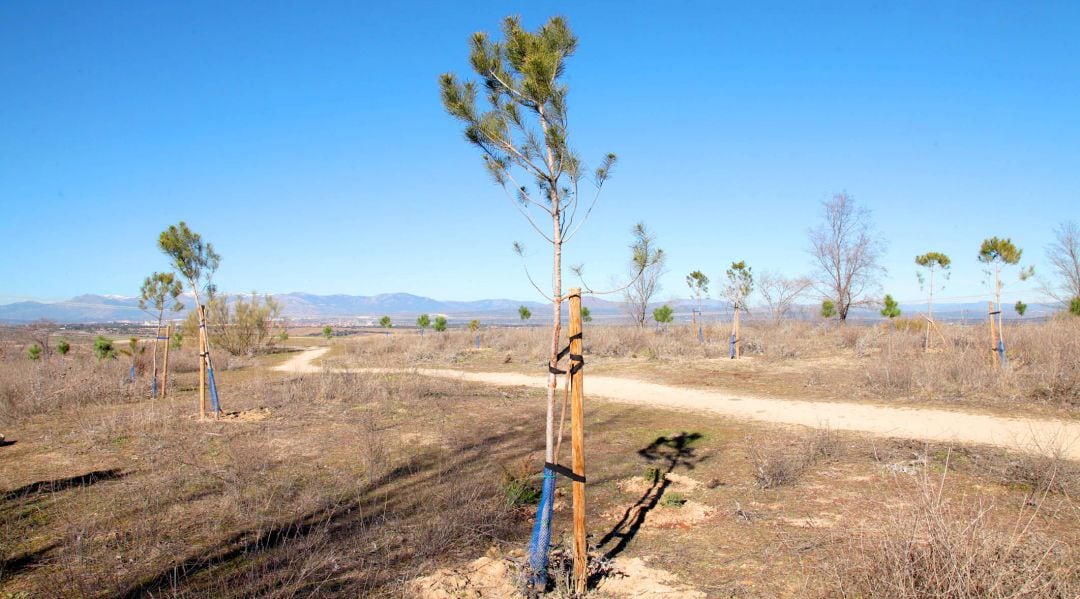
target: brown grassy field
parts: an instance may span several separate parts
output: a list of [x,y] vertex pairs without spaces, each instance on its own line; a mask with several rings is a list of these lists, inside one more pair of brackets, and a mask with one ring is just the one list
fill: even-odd
[[[98,362],[81,343],[67,359],[30,362],[20,350],[0,356],[0,423],[9,443],[0,449],[0,592],[11,597],[418,596],[417,579],[445,567],[458,576],[485,553],[513,562],[527,541],[533,506],[529,502],[542,456],[542,391],[466,384],[408,374],[283,374],[267,369],[282,357],[217,359],[225,418],[197,422],[194,356],[181,353],[168,400],[149,400],[145,375],[132,387],[125,359]],[[627,596],[614,584],[633,562],[672,574],[665,597],[1075,597],[1080,590],[1080,514],[1078,465],[1055,458],[1051,448],[1042,456],[744,423],[716,416],[588,400],[589,538],[598,564],[607,566],[596,596]],[[769,389],[814,398],[861,396],[869,401],[922,401],[1071,413],[1076,404],[1077,331],[1075,323],[1064,321],[1010,330],[1011,370],[995,375],[982,351],[952,339],[956,351],[921,356],[915,333],[855,329],[822,332],[812,327],[747,332],[747,359],[732,364],[722,343],[700,346],[686,330],[665,334],[596,326],[585,336],[590,369],[697,384]],[[535,370],[543,361],[540,329],[481,330],[484,349],[475,351],[465,331],[334,339],[330,360],[375,366],[438,364],[467,368]],[[559,496],[554,539],[564,540],[570,527],[568,496]],[[920,375],[901,385],[877,385],[884,373],[903,366]],[[777,382],[758,375],[788,368]],[[567,574],[556,566],[554,594]],[[952,371],[964,365],[985,378]],[[929,364],[934,358],[954,364],[950,369]]]
[[[584,341],[590,372],[640,378],[662,382],[817,400],[861,400],[886,403],[927,404],[1075,417],[1080,409],[1080,318],[1060,318],[1049,321],[1009,325],[1006,330],[1008,366],[995,368],[985,325],[941,325],[945,343],[935,336],[931,351],[923,352],[923,331],[914,321],[901,321],[893,333],[883,326],[851,325],[839,327],[795,321],[776,326],[751,325],[743,328],[743,360],[729,360],[728,329],[718,326],[708,327],[704,344],[688,326],[674,326],[659,335],[651,329],[608,326],[591,327]],[[474,350],[475,335],[458,328],[439,334],[372,335],[362,342],[343,340],[334,347],[341,364],[376,366],[450,366],[463,369],[545,372],[545,339],[550,333],[539,327],[481,328],[481,351]]]

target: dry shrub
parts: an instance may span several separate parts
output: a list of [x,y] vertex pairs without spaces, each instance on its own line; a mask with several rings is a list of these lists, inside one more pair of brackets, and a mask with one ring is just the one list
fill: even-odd
[[1033,493],[1037,496],[1049,493],[1061,494],[1068,497],[1080,494],[1080,465],[1066,459],[1066,447],[1069,441],[1056,436],[1036,444],[1031,453],[1017,454],[1003,453],[997,456],[977,462],[979,472],[994,476],[1007,485],[1021,488]]
[[988,332],[984,325],[941,325],[948,345],[941,349],[941,340],[935,336],[933,341],[938,350],[924,352],[924,331],[899,332],[885,338],[886,344],[876,356],[864,365],[865,381],[869,389],[924,398],[955,398],[976,397],[1000,401],[1032,399],[1080,406],[1080,319],[1057,319],[1041,323],[1006,323],[1006,337],[1008,364],[1003,368],[996,367],[989,347]]
[[808,435],[781,445],[759,443],[753,436],[746,436],[744,443],[746,452],[754,468],[754,475],[757,486],[762,489],[776,488],[793,484],[810,468],[819,462],[835,460],[843,454],[844,447],[839,434],[834,430],[826,427],[816,430]]
[[1037,599],[1074,598],[1080,590],[1080,570],[1074,550],[1033,530],[1038,509],[1027,509],[1014,518],[1004,519],[995,505],[955,503],[942,497],[941,489],[923,479],[911,506],[891,511],[891,516],[878,528],[861,531],[839,541],[839,549],[830,555],[828,585],[823,596],[893,599],[918,598],[979,599]]
[[111,404],[132,401],[140,397],[138,385],[133,386],[130,382],[130,362],[123,360],[98,360],[83,356],[74,358],[31,361],[14,357],[5,358],[0,364],[0,423],[13,423],[34,415],[82,406]]

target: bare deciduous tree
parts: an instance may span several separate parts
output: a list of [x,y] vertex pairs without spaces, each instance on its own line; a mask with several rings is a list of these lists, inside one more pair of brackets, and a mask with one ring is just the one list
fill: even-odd
[[886,270],[878,263],[885,245],[874,229],[869,211],[858,205],[845,191],[822,203],[824,222],[810,232],[810,253],[819,272],[815,283],[818,290],[823,296],[833,301],[840,320],[845,321],[852,306],[870,302],[872,293],[877,289],[877,277]]
[[638,222],[632,230],[634,241],[631,245],[632,254],[630,267],[633,280],[624,291],[624,298],[627,311],[635,323],[640,327],[644,327],[648,312],[648,306],[651,300],[660,289],[659,279],[664,273],[666,258],[664,250],[655,246],[655,235],[649,232],[643,222]]
[[1067,306],[1075,298],[1080,297],[1080,229],[1075,222],[1062,222],[1054,232],[1054,240],[1046,249],[1046,255],[1056,279],[1055,281],[1041,281],[1041,288],[1045,294]]
[[812,286],[812,281],[806,277],[790,277],[774,272],[765,272],[758,276],[757,285],[758,291],[764,300],[769,310],[772,324],[777,325],[790,315],[797,299]]
[[59,324],[47,319],[41,319],[28,324],[24,329],[26,337],[29,339],[31,344],[37,344],[40,348],[47,360],[52,354],[52,349],[50,345],[50,337],[60,329]]

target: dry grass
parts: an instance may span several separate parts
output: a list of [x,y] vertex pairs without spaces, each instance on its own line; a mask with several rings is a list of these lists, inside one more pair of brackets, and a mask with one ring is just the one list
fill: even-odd
[[[190,394],[184,402],[145,403],[129,409],[79,407],[54,417],[45,429],[65,455],[87,452],[90,462],[116,464],[93,472],[30,482],[6,491],[0,504],[0,589],[30,592],[32,596],[97,597],[169,596],[173,597],[306,596],[329,593],[356,596],[399,594],[408,580],[441,561],[520,533],[523,512],[502,500],[496,481],[501,462],[522,459],[505,432],[462,431],[432,440],[423,431],[435,421],[462,422],[468,419],[449,406],[485,400],[452,385],[413,377],[330,375],[282,380],[257,376],[229,385],[229,405],[242,410],[235,420],[201,424],[190,419]],[[3,449],[6,460],[22,460],[19,469],[5,467],[9,475],[24,480],[57,465],[39,456],[44,442],[24,432],[20,443]]]
[[1039,599],[1074,598],[1080,591],[1080,568],[1075,551],[1066,544],[1033,530],[1031,525],[1038,517],[1038,507],[1029,507],[1003,520],[999,507],[989,500],[968,501],[943,498],[944,477],[937,485],[924,477],[911,504],[900,510],[894,510],[883,524],[839,539],[837,551],[828,559],[829,575],[823,596],[895,599],[939,598],[956,599]]
[[[73,367],[66,379],[85,387],[97,377],[119,377],[114,390],[50,400],[49,365],[31,363],[19,354],[0,369],[0,385],[23,389],[7,434],[18,442],[0,450],[0,593],[72,597],[409,596],[413,577],[480,556],[493,544],[506,549],[525,547],[532,510],[516,491],[534,482],[542,443],[542,390],[497,389],[405,374],[321,374],[289,377],[254,367],[223,371],[220,383],[224,407],[237,413],[219,422],[194,421],[193,373],[178,373],[173,398],[158,402],[124,392],[127,373],[123,360],[99,373],[89,361]],[[1080,542],[1080,513],[1074,503],[1078,471],[1051,451],[1035,458],[898,441],[867,440],[833,431],[795,432],[704,415],[592,401],[588,402],[589,526],[594,539],[613,537],[601,550],[641,558],[719,596],[804,597],[818,592],[830,596],[967,597],[980,588],[988,596],[1076,596],[1076,559],[1067,548]],[[365,339],[362,343],[335,343],[340,358],[396,367],[405,353],[413,363],[507,368],[542,364],[541,330],[483,331],[495,350],[472,351],[465,332]],[[592,334],[590,365],[610,360],[670,364],[708,350],[676,336],[598,326]],[[660,467],[689,480],[662,496],[622,484]],[[938,472],[949,459],[950,485],[927,498],[915,477]],[[670,357],[648,358],[632,344],[660,337]],[[783,484],[760,484],[759,465],[774,460],[794,474],[768,475]],[[566,495],[559,495],[554,538],[563,539],[569,520]],[[710,510],[704,520],[682,522],[679,515],[693,505]],[[798,358],[766,357],[764,345],[751,362],[786,363]],[[566,562],[555,559],[552,579],[565,582]],[[668,443],[683,437],[697,439],[691,448]],[[790,348],[813,340],[791,333]]]
[[129,374],[130,362],[117,360],[98,361],[87,357],[54,358],[49,360],[30,361],[22,357],[7,357],[0,362],[0,424],[10,424],[34,415],[54,412],[67,408],[90,405],[101,405],[132,401],[137,397],[136,389],[131,385]]
[[[791,392],[801,387],[821,397],[856,397],[1005,405],[1028,401],[1068,410],[1080,407],[1080,318],[1064,317],[1043,322],[1007,323],[1006,334],[1009,362],[1003,369],[996,366],[989,348],[986,324],[941,324],[945,344],[935,334],[933,350],[923,351],[924,331],[917,322],[905,321],[892,332],[882,325],[849,324],[841,327],[798,321],[785,322],[779,326],[747,325],[744,330],[743,353],[755,366],[742,367],[749,373],[785,374],[777,383]],[[544,369],[548,330],[538,327],[482,328],[482,351],[475,351],[473,334],[453,329],[445,333],[376,335],[338,346],[349,364],[375,366],[438,365],[468,368]],[[618,369],[621,365],[687,383],[709,383],[701,366],[712,364],[717,371],[728,356],[728,338],[724,326],[716,325],[706,330],[706,344],[699,343],[695,332],[682,325],[663,333],[634,327],[588,326],[583,344],[592,369]],[[739,375],[723,383],[738,389]]]

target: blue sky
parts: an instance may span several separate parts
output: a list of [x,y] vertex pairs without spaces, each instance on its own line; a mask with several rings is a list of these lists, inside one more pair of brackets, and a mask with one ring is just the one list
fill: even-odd
[[[810,271],[805,232],[818,221],[821,201],[844,189],[870,210],[888,244],[883,290],[905,300],[921,297],[912,256],[933,249],[951,254],[956,266],[943,296],[979,299],[989,293],[974,255],[983,237],[1009,236],[1025,249],[1026,262],[1045,272],[1043,251],[1057,222],[1080,219],[1080,5],[1074,2],[830,3],[385,3],[43,2],[0,4],[0,302],[61,299],[85,292],[135,295],[144,276],[167,265],[155,247],[158,231],[183,218],[224,256],[217,280],[223,290],[367,294],[404,291],[445,299],[536,298],[510,245],[525,242],[534,274],[544,270],[549,252],[482,170],[478,155],[439,104],[436,76],[448,70],[467,75],[467,39],[474,30],[496,31],[503,15],[520,14],[531,29],[553,14],[564,14],[581,41],[569,68],[572,141],[588,161],[616,151],[621,161],[588,225],[568,249],[567,263],[583,262],[596,281],[624,271],[631,225],[644,219],[670,257],[661,297],[685,295],[684,274],[698,268],[717,279],[733,259],[794,275]],[[1034,300],[1034,284],[1011,283],[1008,296]]]

